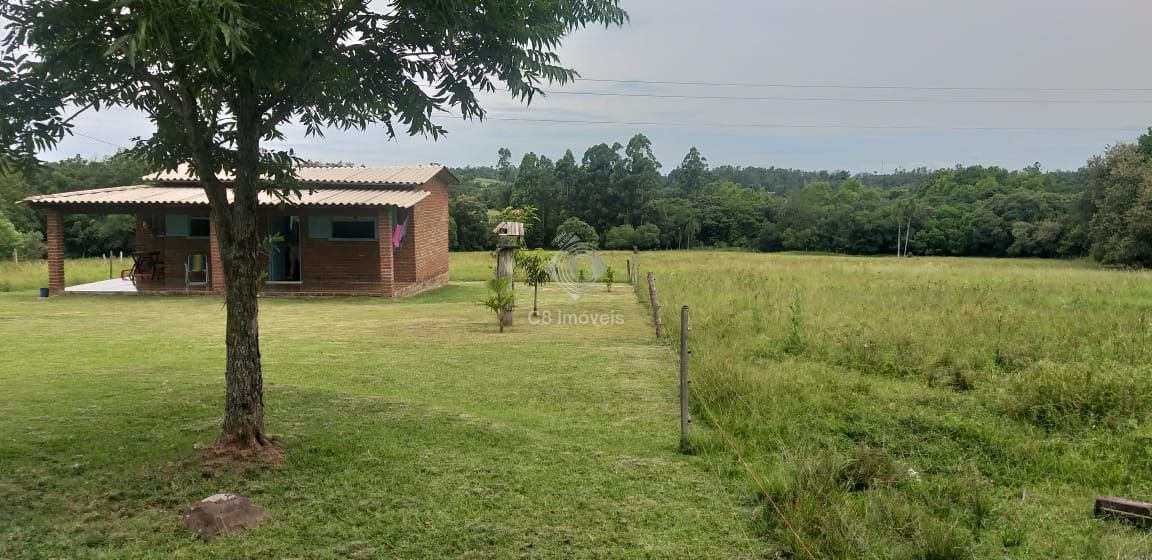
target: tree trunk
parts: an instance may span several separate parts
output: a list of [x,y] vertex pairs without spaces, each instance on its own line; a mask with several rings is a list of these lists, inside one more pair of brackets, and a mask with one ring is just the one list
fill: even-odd
[[235,111],[237,118],[237,162],[234,186],[234,197],[227,220],[219,220],[215,208],[212,215],[223,234],[218,236],[225,277],[225,290],[227,310],[226,335],[227,354],[225,376],[226,385],[225,416],[218,444],[243,449],[259,448],[269,443],[265,435],[261,356],[259,345],[258,316],[258,295],[260,276],[258,257],[261,241],[257,224],[258,194],[261,188],[260,182],[259,121],[255,96],[242,93],[237,96]]
[[535,317],[539,317],[537,301],[538,303],[538,288],[539,282],[533,284],[533,310],[532,315]]
[[235,215],[232,223],[235,235],[228,246],[221,246],[227,308],[226,339],[227,352],[225,376],[226,384],[225,415],[222,430],[218,443],[243,448],[259,447],[268,443],[264,433],[261,353],[259,348],[258,307],[259,269],[257,255],[259,244],[255,215],[247,216]]

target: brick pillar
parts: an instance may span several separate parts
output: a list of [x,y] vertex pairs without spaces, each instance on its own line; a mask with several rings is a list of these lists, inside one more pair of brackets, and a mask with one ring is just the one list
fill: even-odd
[[64,292],[65,285],[64,258],[64,237],[62,223],[62,214],[60,210],[54,208],[47,211],[46,220],[46,237],[48,268],[49,277],[48,281],[49,295],[57,295]]
[[378,239],[380,268],[379,273],[381,295],[385,297],[395,297],[395,285],[394,276],[392,238],[391,211],[389,207],[382,207],[379,212],[378,225]]
[[216,234],[216,230],[214,220],[210,220],[210,252],[209,273],[211,289],[212,293],[223,294],[225,290],[225,278],[219,246]]

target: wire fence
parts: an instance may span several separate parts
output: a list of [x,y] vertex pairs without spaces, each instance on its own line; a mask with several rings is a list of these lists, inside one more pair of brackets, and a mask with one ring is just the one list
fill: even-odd
[[[691,410],[695,409],[702,414],[707,426],[719,435],[726,451],[737,461],[771,507],[772,511],[792,538],[801,552],[808,558],[814,560],[816,556],[795,527],[781,506],[773,497],[764,481],[734,438],[713,412],[706,397],[690,382],[691,346],[690,309],[687,305],[681,307],[681,316],[679,332],[680,382],[681,409],[680,414],[680,439],[682,451],[696,453],[711,462],[717,458],[700,449],[693,449],[689,432]],[[652,313],[655,338],[661,343],[670,343],[663,325],[654,272],[648,272],[641,276],[639,262],[629,261],[629,279],[637,296],[637,303],[645,305]]]

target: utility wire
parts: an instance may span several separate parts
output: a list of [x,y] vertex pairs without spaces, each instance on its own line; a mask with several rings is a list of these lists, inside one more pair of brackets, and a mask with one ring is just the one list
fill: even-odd
[[86,134],[78,132],[73,131],[72,134],[90,139],[99,142],[119,148],[123,150],[128,150],[128,148],[109,141]]
[[1067,100],[1055,99],[971,99],[949,98],[938,99],[922,98],[873,98],[762,96],[666,94],[608,92],[570,91],[554,90],[546,93],[548,95],[591,96],[649,98],[716,100],[774,101],[823,102],[907,103],[976,103],[1035,104],[1152,104],[1152,100],[1096,100],[1074,99]]
[[581,119],[537,118],[507,117],[490,116],[483,120],[515,122],[610,125],[703,127],[736,128],[821,129],[901,130],[940,130],[963,131],[999,131],[1080,132],[1101,131],[1128,132],[1144,130],[1142,126],[1118,127],[1011,127],[989,126],[960,126],[892,125],[808,124],[778,123],[712,123],[602,120]]
[[1070,88],[1048,87],[968,87],[942,86],[890,85],[820,84],[729,82],[685,81],[591,78],[580,77],[576,81],[588,82],[657,85],[702,86],[812,89],[856,89],[879,90],[936,91],[1010,91],[1033,92],[1152,92],[1152,88]]

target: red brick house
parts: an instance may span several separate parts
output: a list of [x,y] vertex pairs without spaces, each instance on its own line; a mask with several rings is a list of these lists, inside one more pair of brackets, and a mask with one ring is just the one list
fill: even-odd
[[[405,296],[440,286],[448,281],[448,187],[460,181],[442,165],[383,167],[304,167],[296,172],[302,184],[302,195],[286,204],[262,192],[259,225],[272,241],[262,260],[266,274],[262,290],[267,294],[320,294]],[[142,293],[223,293],[224,279],[206,195],[195,180],[180,171],[145,177],[145,184],[34,196],[23,201],[46,212],[50,295],[65,291],[62,216],[71,213],[94,214],[127,214],[136,216],[136,259],[143,262],[134,270],[123,270],[127,290]]]

